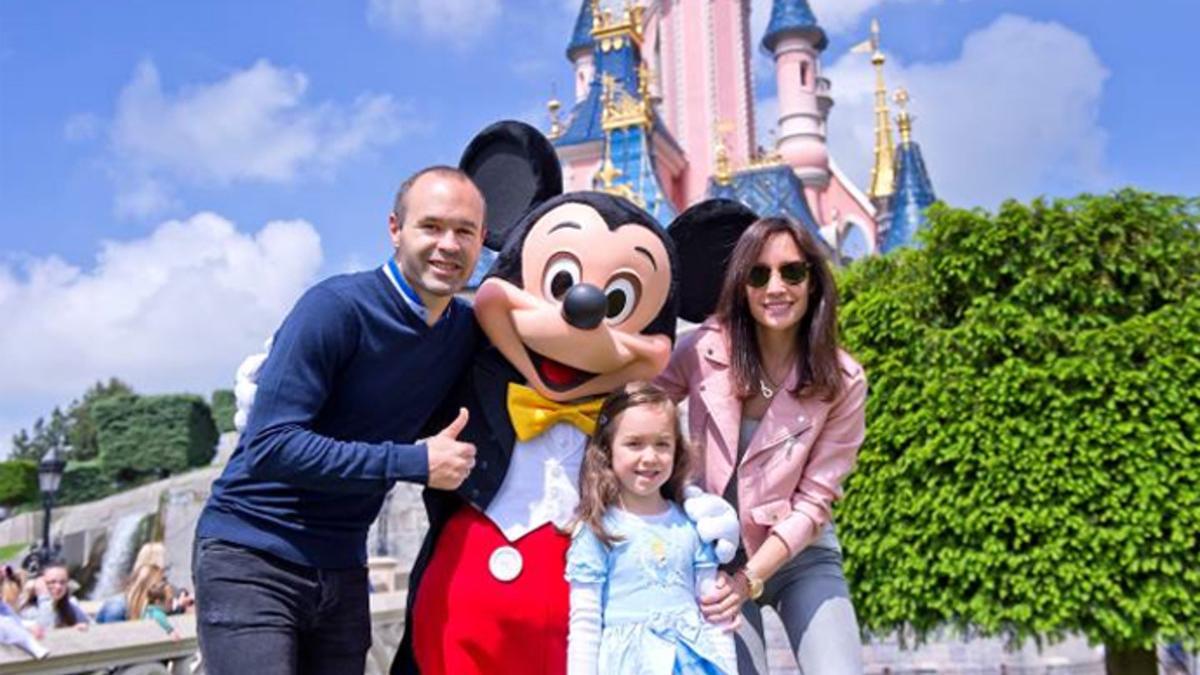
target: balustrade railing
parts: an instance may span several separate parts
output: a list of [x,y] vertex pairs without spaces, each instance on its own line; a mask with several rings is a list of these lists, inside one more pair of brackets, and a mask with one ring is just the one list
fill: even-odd
[[[111,673],[115,675],[204,675],[203,664],[198,661],[194,615],[171,616],[171,621],[182,637],[177,641],[173,640],[153,621],[138,621],[93,625],[87,630],[61,629],[48,632],[42,642],[51,651],[48,657],[37,660],[12,645],[0,645],[0,674],[64,675],[80,673]],[[371,596],[372,646],[368,655],[366,671],[368,675],[386,675],[403,633],[406,592],[375,593]]]

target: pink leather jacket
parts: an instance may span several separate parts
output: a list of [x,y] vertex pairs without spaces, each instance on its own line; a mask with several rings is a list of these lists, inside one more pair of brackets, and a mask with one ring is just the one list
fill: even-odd
[[[866,376],[861,366],[845,352],[838,352],[845,385],[840,395],[827,402],[816,396],[797,398],[789,393],[798,375],[794,369],[770,404],[743,457],[737,485],[742,538],[751,556],[772,532],[783,538],[793,556],[814,540],[831,517],[831,503],[842,496],[841,481],[852,471],[865,431]],[[741,403],[735,392],[727,342],[723,329],[711,319],[679,341],[666,371],[654,381],[677,400],[688,399],[688,431],[699,482],[710,493],[722,494],[733,472],[741,419]]]

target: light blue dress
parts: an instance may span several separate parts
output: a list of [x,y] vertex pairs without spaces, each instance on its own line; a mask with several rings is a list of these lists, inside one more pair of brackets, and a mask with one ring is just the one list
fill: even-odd
[[696,581],[698,570],[715,570],[717,561],[710,545],[701,542],[693,524],[674,503],[661,515],[639,516],[614,508],[604,515],[607,532],[623,537],[610,548],[605,546],[585,524],[574,535],[567,555],[566,578],[571,582],[601,584],[602,627],[598,673],[723,674],[721,655],[714,642],[720,629],[703,621],[697,602]]

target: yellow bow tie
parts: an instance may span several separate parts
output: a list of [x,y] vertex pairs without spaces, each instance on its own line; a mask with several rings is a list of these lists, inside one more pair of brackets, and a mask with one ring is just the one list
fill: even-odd
[[510,382],[507,392],[507,407],[517,438],[521,441],[527,441],[539,435],[555,423],[564,422],[571,424],[590,436],[595,430],[597,417],[603,402],[600,398],[577,404],[562,404],[544,398],[531,388]]

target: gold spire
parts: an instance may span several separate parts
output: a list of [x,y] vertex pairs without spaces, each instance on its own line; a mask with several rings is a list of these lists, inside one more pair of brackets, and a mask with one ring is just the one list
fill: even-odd
[[897,120],[902,145],[911,143],[912,117],[908,111],[907,106],[910,101],[910,96],[905,88],[899,88],[895,93],[893,99],[900,109]]
[[615,166],[612,160],[611,150],[612,140],[611,133],[606,130],[604,143],[605,151],[605,155],[601,167],[594,176],[600,182],[596,187],[602,191],[617,194],[618,189],[623,186],[616,186],[616,180],[622,176],[623,172]]
[[874,158],[869,193],[871,198],[883,198],[892,195],[894,188],[894,163],[895,149],[887,98],[887,90],[884,78],[884,67],[886,59],[880,48],[880,25],[878,19],[872,19],[870,45],[872,52],[871,60],[876,73],[875,108],[875,139]]
[[713,178],[718,185],[726,186],[731,183],[733,174],[732,167],[727,148],[723,136],[734,129],[732,122],[725,120],[720,120],[714,130],[715,149],[714,154],[714,171]]

